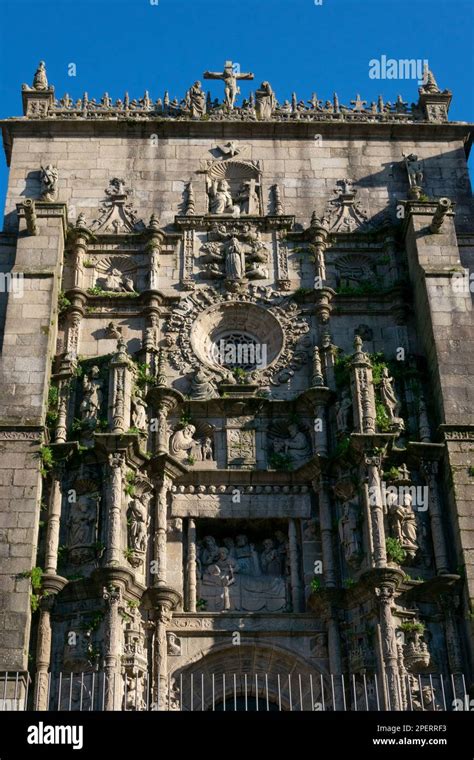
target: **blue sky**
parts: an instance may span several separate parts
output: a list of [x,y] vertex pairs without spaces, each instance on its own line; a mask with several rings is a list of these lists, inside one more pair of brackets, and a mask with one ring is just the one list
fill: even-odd
[[[152,98],[162,97],[165,89],[180,99],[188,87],[207,70],[221,70],[226,58],[239,63],[242,71],[253,71],[256,81],[241,83],[242,96],[264,80],[269,80],[279,100],[290,98],[293,90],[300,99],[309,99],[313,91],[325,101],[337,90],[340,102],[348,103],[358,93],[369,102],[381,94],[392,103],[399,91],[407,102],[417,101],[417,81],[375,80],[369,78],[369,60],[382,57],[428,59],[440,86],[450,88],[454,95],[449,118],[474,122],[474,0],[321,0],[280,0],[53,0],[0,0],[0,117],[21,115],[21,83],[31,81],[39,59],[46,60],[48,77],[60,97],[67,91],[75,99],[87,90],[89,97],[100,98],[106,89],[113,98],[121,97],[127,89],[131,98],[140,97],[147,88]],[[7,172],[3,155],[0,161],[0,207],[3,211]],[[223,88],[220,82],[207,82],[214,97],[223,98]],[[67,76],[69,63],[76,64],[76,77]]]

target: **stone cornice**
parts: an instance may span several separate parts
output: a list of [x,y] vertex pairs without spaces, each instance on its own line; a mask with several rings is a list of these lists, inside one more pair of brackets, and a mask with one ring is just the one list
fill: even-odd
[[150,118],[145,121],[117,120],[80,120],[11,118],[0,121],[7,160],[9,164],[14,137],[54,137],[58,135],[72,137],[89,136],[110,136],[118,134],[122,137],[143,139],[155,134],[161,139],[182,137],[220,139],[228,138],[231,133],[233,137],[304,138],[314,140],[315,134],[343,139],[392,139],[411,140],[463,140],[468,154],[474,134],[474,125],[467,122],[404,122],[350,121],[321,121],[317,122],[299,121],[178,121]]

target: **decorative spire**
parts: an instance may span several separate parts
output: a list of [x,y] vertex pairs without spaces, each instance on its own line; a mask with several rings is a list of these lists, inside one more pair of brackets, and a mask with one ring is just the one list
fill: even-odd
[[46,74],[45,63],[44,61],[40,61],[40,62],[34,76],[33,83],[33,89],[38,90],[48,90],[48,82]]
[[281,197],[281,193],[279,185],[275,184],[273,187],[274,215],[279,216],[283,215],[283,207]]
[[423,77],[423,84],[419,89],[420,93],[427,94],[436,94],[441,92],[438,86],[434,75],[427,65],[425,65]]
[[193,186],[190,179],[186,186],[186,205],[185,212],[186,216],[193,216],[195,212],[195,200]]
[[319,350],[317,346],[313,346],[312,369],[312,386],[315,387],[324,386],[324,377],[323,377],[321,361]]

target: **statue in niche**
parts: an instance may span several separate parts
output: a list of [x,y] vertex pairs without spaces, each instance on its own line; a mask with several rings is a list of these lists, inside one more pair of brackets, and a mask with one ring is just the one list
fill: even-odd
[[413,498],[408,489],[404,489],[404,492],[400,500],[396,493],[389,491],[386,496],[386,501],[390,524],[394,539],[398,540],[407,553],[410,559],[414,558],[419,548],[417,536],[418,528],[415,514],[412,506]]
[[262,120],[271,119],[273,111],[276,105],[276,99],[270,84],[266,81],[261,83],[260,88],[255,91],[255,107],[257,118]]
[[274,543],[273,539],[270,538],[263,541],[263,550],[260,556],[260,563],[263,575],[275,575],[277,576],[281,574],[281,564],[279,555]]
[[232,281],[241,280],[245,275],[245,255],[243,246],[236,237],[232,237],[226,246],[225,255],[225,269],[226,279]]
[[404,424],[403,419],[399,415],[401,405],[395,394],[393,386],[393,379],[389,374],[388,368],[384,367],[382,371],[380,390],[382,402],[392,424],[404,429]]
[[146,702],[144,696],[145,689],[144,688],[144,677],[141,673],[136,675],[126,675],[125,679],[126,681],[126,696],[124,696],[124,710],[131,711],[141,711],[146,709]]
[[408,705],[415,711],[438,711],[442,709],[436,698],[436,691],[431,685],[423,686],[420,692],[420,686],[418,678],[411,674],[408,677],[409,687]]
[[59,173],[57,168],[50,164],[45,167],[41,167],[41,200],[48,201],[55,201],[57,194],[57,188],[59,176]]
[[227,537],[223,539],[223,544],[228,550],[230,558],[231,556],[234,560],[235,558],[235,543],[233,538],[231,537]]
[[151,498],[151,493],[144,493],[139,497],[135,497],[130,503],[127,513],[128,535],[128,544],[131,549],[141,552],[145,552],[146,546],[147,531],[150,521],[150,517],[148,513],[148,504]]
[[190,396],[194,399],[208,399],[216,397],[218,394],[214,382],[214,378],[213,374],[202,367],[200,367],[195,373],[192,379],[191,383]]
[[310,640],[310,645],[311,653],[314,657],[319,658],[325,659],[328,655],[327,648],[327,637],[325,633],[319,633]]
[[214,563],[207,566],[204,573],[203,580],[203,584],[218,587],[218,593],[222,589],[220,594],[222,603],[222,609],[226,611],[231,609],[231,603],[230,599],[229,588],[235,581],[235,575],[239,570],[237,563],[229,556],[229,552],[225,547],[221,547],[218,551],[218,560]]
[[100,496],[97,494],[92,495],[84,494],[78,497],[77,501],[71,504],[68,522],[68,556],[70,561],[74,564],[80,564],[89,561],[93,558],[92,550],[92,546],[95,542],[96,538],[97,506]]
[[361,547],[360,532],[358,524],[358,503],[355,498],[354,500],[345,502],[343,509],[343,513],[339,521],[339,536],[343,548],[345,559],[348,564],[356,565],[360,562]]
[[203,440],[201,449],[202,453],[202,461],[213,461],[213,443],[211,437],[205,437]]
[[239,207],[234,204],[231,193],[230,186],[226,179],[221,179],[217,180],[208,180],[208,193],[210,200],[210,213],[215,214],[231,214],[238,215],[239,211]]
[[253,544],[249,544],[247,536],[244,534],[239,534],[236,538],[235,554],[238,564],[239,570],[248,574],[260,575],[261,573],[257,554]]
[[148,427],[147,414],[147,405],[143,398],[142,392],[137,388],[131,399],[132,413],[131,417],[132,421],[132,426],[142,432],[147,432]]
[[290,456],[291,460],[296,463],[301,463],[310,458],[312,453],[311,448],[305,433],[300,431],[297,424],[292,423],[287,427],[288,433],[287,437],[278,439],[273,442],[273,448],[274,452]]
[[103,382],[100,378],[100,371],[98,366],[94,365],[91,370],[90,376],[84,374],[83,383],[83,397],[80,406],[81,421],[85,423],[90,427],[95,427],[97,423],[103,400]]
[[206,96],[201,87],[201,82],[197,80],[186,93],[185,104],[186,108],[190,111],[193,118],[199,118],[206,114]]
[[217,544],[213,536],[206,536],[203,540],[203,545],[201,550],[200,559],[201,566],[205,567],[216,562],[219,556],[219,552]]
[[178,458],[183,458],[183,451],[185,454],[185,458],[193,457],[195,461],[213,460],[213,454],[212,439],[207,436],[203,439],[196,440],[194,437],[196,430],[194,425],[188,424],[182,429],[178,430],[171,436],[170,445],[171,453]]
[[247,535],[239,534],[234,540],[227,538],[226,545],[218,547],[214,538],[209,536],[205,537],[200,552],[200,596],[207,601],[209,611],[237,610],[248,611],[282,611],[286,609],[288,597],[286,580],[280,573],[281,564],[278,547],[273,539],[268,538],[263,541],[260,557],[253,543],[249,543]]
[[423,165],[416,154],[407,154],[409,155],[402,154],[404,158],[409,181],[410,188],[421,188],[423,184]]
[[113,268],[105,277],[105,290],[111,292],[135,292],[134,284],[132,278],[125,275],[117,268]]
[[349,429],[349,417],[352,404],[349,392],[350,391],[344,390],[340,401],[335,404],[336,414],[336,424],[338,433],[346,433]]

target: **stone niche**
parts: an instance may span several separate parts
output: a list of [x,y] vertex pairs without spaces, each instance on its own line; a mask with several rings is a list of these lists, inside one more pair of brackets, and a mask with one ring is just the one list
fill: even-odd
[[198,596],[201,608],[210,612],[283,612],[291,610],[291,563],[287,520],[259,520],[250,522],[237,520],[200,520],[197,524],[197,559],[196,568]]

